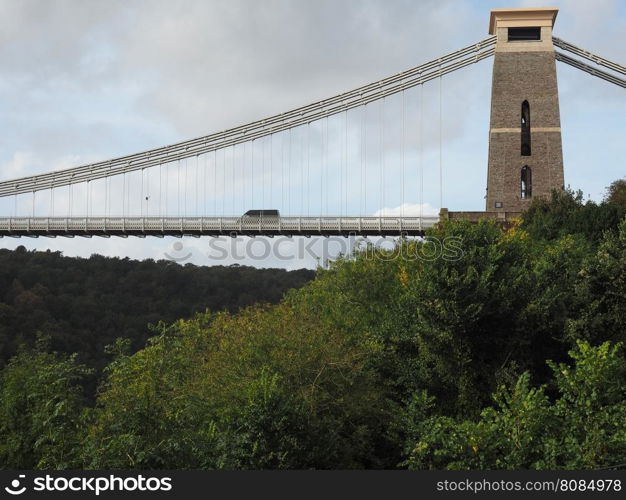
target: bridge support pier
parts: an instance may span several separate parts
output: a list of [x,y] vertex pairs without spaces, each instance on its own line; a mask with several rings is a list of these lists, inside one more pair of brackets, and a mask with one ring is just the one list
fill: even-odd
[[519,212],[527,209],[532,199],[538,196],[549,196],[553,189],[563,189],[564,181],[561,136],[555,54],[552,38],[552,29],[558,10],[553,8],[492,9],[489,31],[497,36],[493,71],[486,208],[490,212]]
[[442,208],[439,213],[439,219],[440,223],[451,220],[466,220],[475,223],[482,219],[494,220],[499,224],[506,226],[509,226],[515,223],[521,216],[521,212],[506,212],[502,211],[498,212],[492,211],[450,211],[446,208]]

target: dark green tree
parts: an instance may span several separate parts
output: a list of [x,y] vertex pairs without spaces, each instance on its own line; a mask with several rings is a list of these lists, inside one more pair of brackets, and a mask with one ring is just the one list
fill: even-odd
[[606,192],[605,201],[610,204],[617,205],[626,211],[626,179],[620,179],[615,181],[607,188]]
[[76,361],[76,356],[48,352],[44,341],[40,340],[34,349],[24,349],[11,359],[0,374],[0,462],[3,468],[20,469],[66,469],[80,466],[80,453],[82,442],[84,396],[81,382],[89,373],[88,369]]
[[607,339],[626,343],[626,219],[620,224],[618,233],[608,232],[594,255],[589,258],[580,272],[580,278],[576,288],[578,299],[583,305],[578,313],[569,322],[568,335],[573,339],[583,338],[593,342],[600,342]]
[[[410,440],[408,465],[412,468],[427,469],[593,469],[618,465],[626,461],[626,386],[624,382],[626,374],[626,361],[620,353],[621,346],[607,343],[594,348],[582,340],[570,354],[574,362],[573,366],[550,362],[558,397],[553,401],[547,396],[545,387],[531,388],[529,373],[524,373],[512,387],[499,387],[493,398],[495,405],[484,409],[477,421],[438,416],[423,419],[410,427],[413,434]],[[425,413],[423,407],[418,407],[418,415]]]
[[527,231],[534,240],[555,240],[567,235],[581,234],[592,245],[598,244],[607,230],[616,230],[617,226],[626,214],[626,208],[618,204],[605,202],[598,204],[590,200],[584,202],[582,190],[575,192],[570,190],[558,191],[554,190],[550,198],[534,198],[529,208],[522,216],[522,228]]

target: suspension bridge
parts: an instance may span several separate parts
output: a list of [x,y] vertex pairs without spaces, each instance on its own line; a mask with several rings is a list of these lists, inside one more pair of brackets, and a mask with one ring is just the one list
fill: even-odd
[[[326,99],[230,129],[125,156],[11,180],[0,181],[0,199],[6,215],[0,216],[0,237],[83,237],[260,235],[323,236],[356,234],[365,236],[420,235],[439,222],[441,213],[448,217],[492,217],[504,219],[519,212],[533,196],[540,196],[562,184],[561,140],[554,63],[558,61],[626,89],[625,67],[551,35],[557,9],[495,9],[491,14],[490,37],[410,69]],[[495,56],[492,96],[487,211],[465,215],[443,209],[442,110],[442,79]],[[425,170],[423,148],[425,130],[434,124],[424,122],[424,86],[437,85],[439,117],[439,162],[427,177],[436,184],[426,186],[430,193],[438,189],[440,214],[424,211]],[[513,70],[521,65],[549,83],[517,85]],[[409,136],[418,138],[419,154],[409,156],[406,150]],[[399,213],[389,214],[384,209],[390,201],[399,205]],[[405,213],[409,202],[418,205],[418,213]]]

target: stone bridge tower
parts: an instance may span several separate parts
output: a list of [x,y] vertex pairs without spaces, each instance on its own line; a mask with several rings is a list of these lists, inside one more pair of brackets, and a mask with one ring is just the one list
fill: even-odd
[[557,8],[521,8],[517,9],[495,9],[491,11],[489,33],[497,35],[496,50],[493,71],[486,206],[488,212],[517,212],[525,210],[533,197],[549,195],[553,189],[563,189],[564,181],[561,135],[554,47],[552,41],[552,28],[558,12]]

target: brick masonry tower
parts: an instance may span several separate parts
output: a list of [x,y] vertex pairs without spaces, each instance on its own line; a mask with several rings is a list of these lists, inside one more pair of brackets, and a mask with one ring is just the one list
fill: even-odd
[[518,9],[495,9],[491,11],[489,33],[497,35],[496,50],[493,71],[486,206],[487,212],[517,212],[525,210],[533,197],[549,195],[553,189],[563,189],[564,180],[561,135],[554,47],[552,41],[552,28],[558,12],[557,8],[522,8]]

